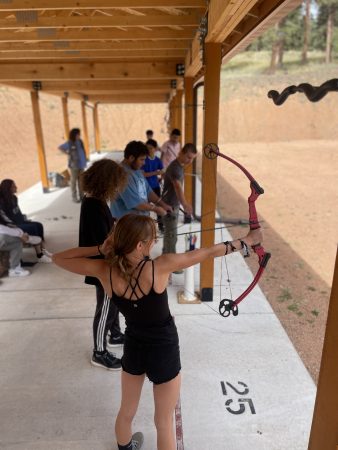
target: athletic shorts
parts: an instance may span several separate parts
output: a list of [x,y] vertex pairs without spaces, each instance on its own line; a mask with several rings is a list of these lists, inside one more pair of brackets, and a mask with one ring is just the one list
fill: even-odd
[[123,370],[132,375],[139,375],[146,374],[150,381],[156,385],[168,382],[176,377],[179,373],[181,369],[179,342],[176,327],[172,318],[165,326],[146,328],[127,327],[125,334],[124,353],[121,361]]

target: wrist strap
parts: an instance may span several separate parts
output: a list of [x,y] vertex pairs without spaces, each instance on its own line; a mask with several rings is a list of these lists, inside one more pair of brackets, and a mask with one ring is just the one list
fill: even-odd
[[230,252],[235,252],[237,250],[235,246],[233,245],[231,241],[227,241],[222,243],[225,245],[226,249],[225,255],[227,255],[229,253],[229,249],[232,251]]
[[249,257],[250,255],[250,253],[248,245],[242,240],[240,240],[242,251],[243,249],[243,256],[245,257]]

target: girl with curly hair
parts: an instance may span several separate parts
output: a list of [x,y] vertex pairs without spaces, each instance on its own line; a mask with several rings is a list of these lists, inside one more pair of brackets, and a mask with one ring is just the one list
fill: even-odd
[[[105,240],[112,228],[114,220],[107,203],[115,199],[116,195],[125,188],[127,181],[127,174],[119,164],[109,159],[102,159],[97,161],[86,171],[82,175],[81,179],[84,195],[81,205],[79,232],[79,247],[97,246]],[[107,346],[116,347],[123,344],[123,335],[120,330],[119,315],[116,306],[105,297],[103,288],[98,278],[88,276],[84,279],[86,284],[94,285],[96,289],[96,308],[93,323],[93,331],[94,347],[91,362],[94,366],[102,367],[109,370],[121,370],[120,360],[107,350]],[[107,334],[110,330],[109,342],[107,344]]]

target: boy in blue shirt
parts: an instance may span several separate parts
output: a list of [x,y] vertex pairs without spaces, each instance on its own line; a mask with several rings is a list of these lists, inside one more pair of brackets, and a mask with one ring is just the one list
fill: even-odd
[[130,213],[148,215],[152,211],[159,215],[164,216],[173,209],[154,193],[140,169],[144,166],[148,150],[145,144],[139,141],[130,141],[127,145],[124,151],[124,159],[121,164],[128,175],[128,184],[124,191],[119,193],[115,200],[112,202],[110,207],[113,217],[118,218]]
[[[151,189],[155,192],[158,197],[161,197],[161,189],[159,179],[162,175],[164,173],[162,160],[155,155],[158,145],[156,141],[152,139],[148,139],[146,144],[148,151],[148,155],[145,161],[145,163],[141,169]],[[157,216],[159,230],[163,232],[163,224],[160,216]]]

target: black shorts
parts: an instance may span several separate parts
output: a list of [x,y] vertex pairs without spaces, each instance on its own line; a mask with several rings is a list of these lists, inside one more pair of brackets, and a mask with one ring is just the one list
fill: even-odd
[[181,369],[179,345],[178,337],[176,327],[172,319],[169,324],[159,327],[155,327],[144,329],[131,327],[127,327],[125,335],[124,352],[121,363],[124,371],[132,375],[139,375],[146,374],[150,381],[157,385],[167,382],[175,378],[179,373]]

